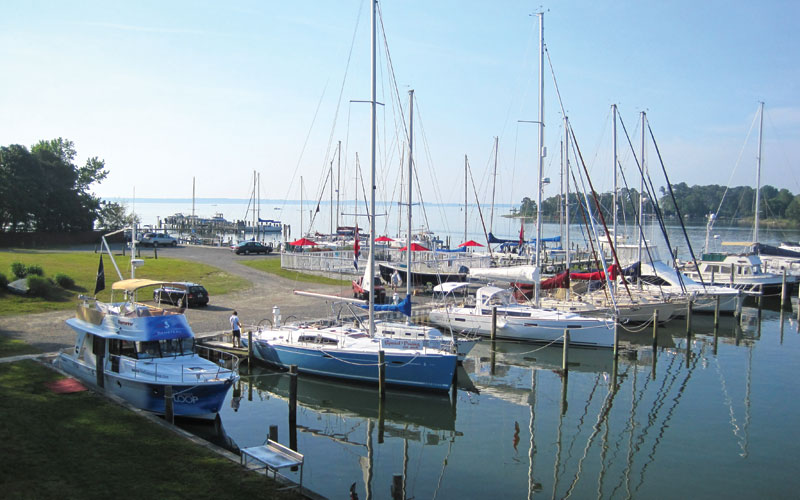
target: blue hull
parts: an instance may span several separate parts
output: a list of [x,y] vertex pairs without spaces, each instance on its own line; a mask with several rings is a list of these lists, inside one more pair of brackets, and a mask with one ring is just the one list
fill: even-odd
[[[263,341],[254,341],[254,353],[257,358],[266,363],[284,368],[296,364],[299,372],[328,377],[368,383],[378,383],[379,379],[378,357],[377,353],[344,352],[332,349],[328,350],[310,349],[298,346],[273,345]],[[453,355],[435,355],[395,354],[385,353],[386,383],[390,385],[423,390],[446,391],[450,388],[456,368],[457,357]]]

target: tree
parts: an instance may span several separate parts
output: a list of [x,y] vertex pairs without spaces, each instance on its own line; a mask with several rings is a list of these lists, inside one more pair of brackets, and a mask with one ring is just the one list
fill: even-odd
[[131,213],[127,213],[127,206],[113,202],[105,202],[101,201],[97,216],[96,226],[99,229],[110,231],[115,231],[134,224],[140,222],[140,218]]
[[36,143],[29,152],[24,146],[16,145],[0,148],[0,227],[2,231],[66,231],[91,230],[101,202],[90,190],[92,184],[102,181],[107,175],[104,161],[94,157],[88,159],[83,167],[76,166],[73,162],[76,155],[73,142],[62,138]]

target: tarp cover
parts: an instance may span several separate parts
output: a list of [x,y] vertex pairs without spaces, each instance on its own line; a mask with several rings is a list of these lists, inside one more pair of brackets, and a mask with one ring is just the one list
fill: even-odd
[[[587,272],[583,273],[571,272],[571,278],[579,280],[588,280],[592,281],[601,280],[606,280],[605,271],[596,270],[598,271]],[[616,264],[612,264],[608,270],[610,277],[613,280],[617,278],[619,274],[619,269]]]

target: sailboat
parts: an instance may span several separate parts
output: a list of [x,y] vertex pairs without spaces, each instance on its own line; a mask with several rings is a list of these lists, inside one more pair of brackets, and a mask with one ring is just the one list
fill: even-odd
[[[379,382],[379,366],[382,361],[385,367],[385,380],[387,384],[405,388],[438,391],[446,391],[451,387],[457,364],[457,356],[452,353],[428,347],[421,342],[410,348],[406,342],[399,344],[393,338],[376,337],[375,310],[375,294],[369,293],[367,327],[342,325],[334,326],[299,324],[281,325],[279,313],[273,315],[273,326],[253,332],[254,355],[266,363],[285,368],[295,364],[299,373],[304,373],[359,382],[374,383]],[[376,2],[372,0],[371,27],[372,57],[371,72],[371,151],[369,235],[370,240],[365,283],[374,283],[375,198],[376,118]]]
[[[540,302],[540,283],[538,276],[540,265],[542,234],[541,210],[538,210],[536,220],[535,268],[531,273],[534,286],[534,305],[518,304],[511,290],[491,286],[485,286],[476,291],[474,305],[451,303],[446,302],[443,306],[435,308],[430,312],[429,319],[435,324],[449,327],[456,331],[473,333],[484,336],[491,335],[492,309],[496,306],[496,338],[553,343],[563,342],[564,330],[569,329],[572,336],[571,342],[580,345],[609,347],[613,346],[614,321],[610,319],[587,317],[575,313],[542,308]],[[540,28],[539,79],[539,117],[537,206],[541,207],[543,162],[544,158],[543,137],[544,116],[543,99],[544,56],[543,13],[539,13]],[[446,283],[438,286],[439,290],[446,293],[462,288],[467,284]]]

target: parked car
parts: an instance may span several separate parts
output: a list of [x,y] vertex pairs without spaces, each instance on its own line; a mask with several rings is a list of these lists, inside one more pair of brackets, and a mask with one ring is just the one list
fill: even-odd
[[[380,276],[374,276],[374,284],[373,288],[375,291],[375,298],[374,302],[377,304],[382,304],[386,303],[386,292],[382,282]],[[360,277],[356,280],[352,280],[353,297],[358,299],[365,300],[369,300],[369,290],[364,289],[362,285],[364,277]]]
[[273,249],[271,245],[265,245],[259,242],[251,241],[248,241],[237,244],[234,251],[237,255],[241,254],[245,254],[245,255],[253,253],[258,254],[267,254],[271,253]]
[[170,246],[174,247],[178,245],[177,239],[167,234],[148,232],[150,233],[145,233],[138,239],[138,244],[142,246]]
[[156,302],[167,303],[183,307],[202,306],[206,306],[209,301],[209,296],[207,291],[202,285],[189,282],[176,283],[166,284],[154,290],[153,300]]

